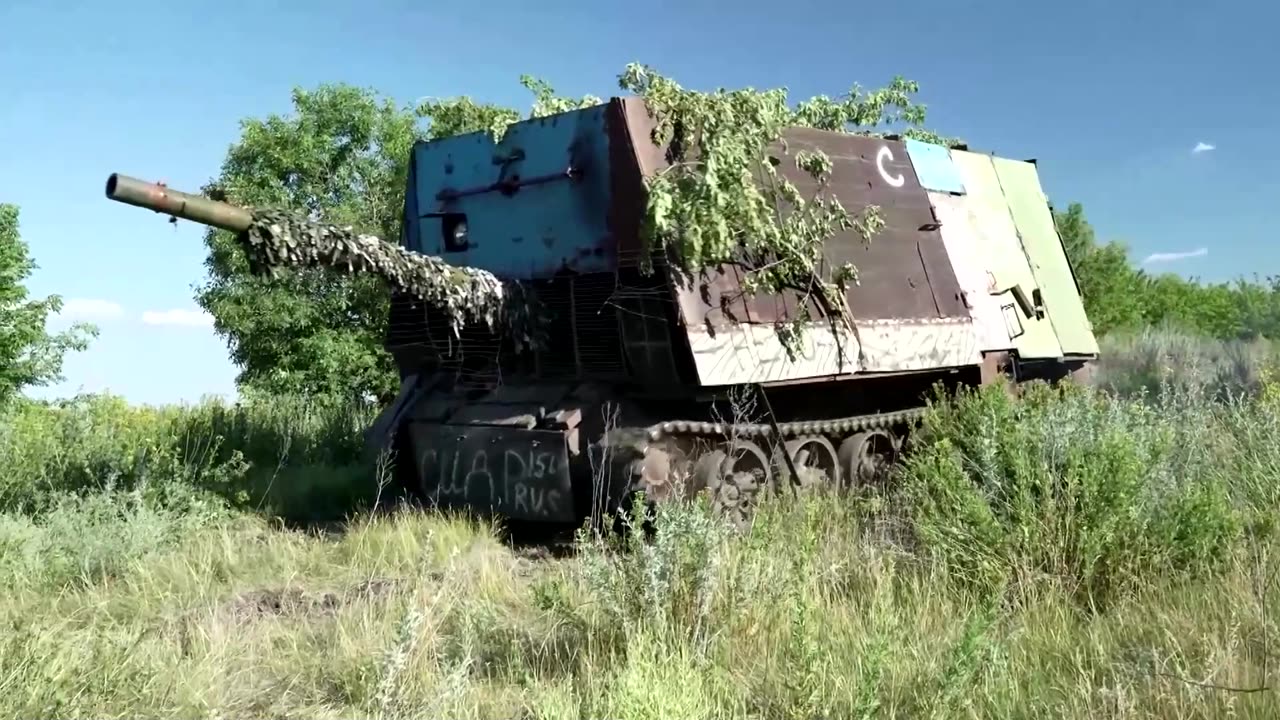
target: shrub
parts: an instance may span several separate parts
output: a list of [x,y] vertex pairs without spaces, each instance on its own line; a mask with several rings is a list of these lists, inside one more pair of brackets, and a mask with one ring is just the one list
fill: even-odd
[[1254,396],[1261,392],[1265,379],[1280,363],[1280,357],[1274,344],[1264,339],[1244,340],[1221,340],[1168,327],[1148,327],[1137,331],[1114,333],[1102,339],[1100,357],[1092,373],[1092,383],[1097,387],[1128,397],[1143,395],[1156,396],[1168,390],[1199,393],[1209,400],[1222,401],[1241,395]]
[[66,493],[91,494],[110,488],[129,490],[151,481],[172,481],[218,494],[233,504],[278,514],[292,520],[335,519],[370,503],[379,491],[373,468],[363,454],[363,431],[372,417],[371,409],[295,398],[271,398],[233,405],[211,400],[194,406],[133,407],[110,395],[88,395],[57,403],[20,402],[7,410],[0,422],[0,509],[32,514],[47,510],[48,500]]
[[1242,517],[1220,475],[1222,456],[1204,440],[1221,421],[1214,409],[1167,394],[1152,404],[1136,400],[1119,400],[1080,386],[1066,385],[1056,389],[1037,382],[1017,401],[997,386],[964,392],[952,399],[939,397],[926,415],[917,450],[901,469],[901,500],[909,507],[915,535],[925,549],[964,580],[988,591],[1012,582],[1053,581],[1089,603],[1105,603],[1143,572],[1208,569],[1225,554],[1239,534]]

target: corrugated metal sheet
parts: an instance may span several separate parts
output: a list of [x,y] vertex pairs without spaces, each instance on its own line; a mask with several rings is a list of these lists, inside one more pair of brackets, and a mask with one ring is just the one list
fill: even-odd
[[1025,359],[1045,359],[1062,357],[1062,353],[1051,319],[1047,314],[1042,318],[1022,313],[1012,291],[1019,286],[1026,298],[1032,298],[1038,283],[1026,256],[992,161],[989,156],[966,151],[952,150],[950,154],[963,179],[968,192],[966,197],[971,217],[984,248],[982,258],[995,281],[994,294],[997,298],[1019,355]]
[[994,166],[1033,271],[1043,292],[1045,305],[1055,328],[1062,350],[1067,354],[1094,355],[1098,353],[1098,345],[1088,318],[1044,192],[1040,184],[1036,168],[1032,163],[995,157]]
[[930,191],[929,196],[941,226],[941,234],[950,259],[967,301],[979,340],[979,347],[984,351],[1009,350],[1014,348],[999,300],[991,294],[995,280],[988,272],[987,257],[996,249],[981,234],[970,210],[968,197]]
[[962,194],[966,192],[961,174],[954,164],[946,147],[912,139],[906,139],[905,146],[911,162],[919,179],[920,185],[927,190],[948,193]]

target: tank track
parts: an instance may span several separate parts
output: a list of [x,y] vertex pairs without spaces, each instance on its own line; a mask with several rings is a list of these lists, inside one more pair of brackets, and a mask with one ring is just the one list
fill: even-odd
[[897,431],[923,418],[924,406],[902,410],[829,419],[774,423],[667,420],[618,432],[609,443],[616,447],[629,445],[632,452],[627,467],[629,495],[639,493],[644,502],[651,505],[709,493],[713,509],[740,526],[750,521],[755,506],[766,493],[796,489],[871,484],[895,463],[904,446],[905,433]]
[[[925,408],[913,408],[907,410],[856,416],[820,421],[802,421],[779,423],[776,427],[777,433],[784,437],[792,437],[817,434],[844,434],[869,430],[885,430],[897,425],[914,422],[923,417]],[[673,420],[653,424],[647,428],[647,435],[650,441],[656,442],[673,435],[715,436],[734,435],[753,438],[771,436],[775,431],[775,426],[767,423],[725,423],[705,421]]]

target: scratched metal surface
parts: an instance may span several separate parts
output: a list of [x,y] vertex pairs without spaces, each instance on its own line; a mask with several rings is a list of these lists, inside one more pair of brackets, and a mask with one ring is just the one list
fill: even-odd
[[[408,248],[445,258],[450,263],[483,268],[502,276],[520,278],[548,277],[563,266],[583,273],[612,270],[616,252],[607,227],[610,202],[609,146],[605,124],[608,104],[513,124],[502,142],[496,145],[487,131],[415,144],[412,155],[415,200],[419,217],[407,236]],[[443,190],[464,191],[482,188],[514,175],[525,181],[565,172],[571,165],[583,173],[577,181],[564,178],[523,186],[510,196],[495,190],[444,201],[437,196]],[[465,213],[471,248],[459,251],[445,251],[442,220],[431,213]],[[502,165],[496,158],[509,157],[514,150],[523,150],[524,158]]]
[[977,238],[984,248],[983,259],[996,281],[996,295],[1009,324],[1015,347],[1022,358],[1029,359],[1059,358],[1062,354],[1050,315],[1040,318],[1025,315],[1019,311],[1010,290],[1018,285],[1029,299],[1038,285],[1025,253],[991,158],[987,155],[966,151],[952,150],[951,155],[962,176],[968,191],[965,197],[977,231]]
[[962,177],[952,161],[947,147],[912,139],[905,139],[905,145],[911,162],[919,178],[920,183],[926,190],[946,193],[965,194],[965,189]]
[[941,226],[941,234],[953,267],[961,285],[973,319],[981,349],[985,352],[1014,349],[1000,301],[991,291],[997,290],[995,276],[989,270],[987,262],[991,249],[979,231],[977,222],[972,213],[968,196],[930,191],[929,196]]
[[1033,163],[994,157],[994,166],[1033,271],[1039,283],[1062,350],[1069,354],[1093,355],[1098,353],[1098,345],[1088,318],[1044,192],[1039,181],[1037,169]]
[[758,324],[744,324],[719,330],[714,334],[695,327],[686,328],[690,347],[700,384],[709,386],[749,382],[765,383],[837,376],[857,372],[888,372],[921,371],[977,365],[982,361],[973,322],[966,317],[949,319],[893,320],[861,320],[856,322],[858,333],[856,339],[843,332],[838,343],[829,323],[811,323],[804,329],[799,356],[793,359],[785,352],[774,326]]

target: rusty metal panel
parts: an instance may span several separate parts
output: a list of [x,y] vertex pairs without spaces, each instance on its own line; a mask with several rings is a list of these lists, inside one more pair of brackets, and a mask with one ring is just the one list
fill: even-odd
[[[680,318],[686,327],[722,328],[745,322],[771,322],[780,316],[776,308],[779,304],[775,297],[749,298],[742,292],[740,271],[730,265],[705,269],[696,277],[672,278],[672,298],[677,305]],[[669,167],[667,148],[658,146],[651,137],[656,124],[642,98],[618,99],[620,116],[626,127],[625,142],[631,154],[627,161],[644,177],[651,177]],[[639,240],[640,220],[644,212],[644,205],[629,203],[626,195],[615,195],[614,201],[634,208],[635,223],[629,237],[619,234],[619,266],[636,265],[640,257]],[[621,172],[622,164],[615,164],[615,175]],[[620,222],[626,217],[627,211],[618,214]],[[617,144],[620,148],[624,143],[620,137]],[[654,262],[661,264],[660,257]]]
[[1098,354],[1098,345],[1088,318],[1063,246],[1039,180],[1036,168],[1032,163],[994,157],[994,167],[1032,269],[1042,290],[1044,302],[1062,349],[1066,354],[1093,355]]
[[[787,154],[782,156],[779,142],[780,171],[807,197],[819,190],[814,180],[793,164],[799,150],[822,150],[833,160],[833,172],[825,191],[835,194],[850,212],[857,213],[870,204],[878,205],[886,226],[867,245],[854,229],[828,240],[824,257],[824,273],[850,262],[859,269],[860,284],[848,290],[847,299],[858,332],[839,341],[827,322],[815,322],[803,332],[807,346],[796,361],[788,360],[773,326],[776,321],[794,317],[801,299],[798,293],[749,297],[742,291],[740,269],[729,266],[704,269],[697,277],[672,280],[679,321],[685,326],[700,383],[707,385],[790,380],[860,372],[926,369],[979,364],[978,342],[926,193],[917,177],[903,143],[827,131],[793,128],[783,133]],[[627,99],[623,104],[637,168],[648,177],[669,165],[663,152],[650,139],[653,123],[641,102]]]
[[962,177],[952,161],[947,147],[912,139],[905,139],[905,147],[923,188],[930,191],[957,194],[965,194],[965,189]]
[[637,267],[641,258],[640,237],[642,222],[646,209],[645,177],[649,177],[667,165],[661,150],[651,141],[650,136],[655,124],[642,101],[637,98],[614,98],[608,105],[605,115],[605,124],[609,161],[610,203],[606,222],[617,247],[617,262],[620,267]]
[[[825,255],[829,268],[851,261],[859,270],[860,284],[847,292],[853,316],[859,319],[904,319],[969,318],[961,297],[960,288],[939,233],[928,196],[920,184],[902,143],[875,138],[794,127],[783,134],[791,156],[802,150],[822,150],[832,159],[833,169],[827,186],[849,212],[857,214],[869,205],[877,205],[886,224],[868,244],[853,229],[829,239]],[[805,196],[811,196],[819,189],[815,181],[791,162],[783,161],[778,169]]]
[[506,427],[444,425],[410,421],[409,430],[422,489],[426,497],[442,506],[471,508],[481,512],[490,510],[504,516],[543,522],[564,522],[575,520],[566,438],[562,431],[518,429]]
[[[618,241],[618,266],[635,268],[641,259],[640,235],[645,206],[643,179],[654,175],[669,167],[667,148],[658,146],[651,137],[656,123],[642,99],[633,97],[613,100],[611,104],[609,136],[613,194],[609,223]],[[745,322],[772,321],[777,314],[771,310],[774,299],[766,298],[763,305],[767,311],[754,317],[741,287],[739,271],[732,267],[704,268],[698,277],[672,277],[669,289],[680,319],[686,327],[726,327]],[[657,257],[654,263],[661,268],[663,258]]]
[[666,156],[666,149],[653,142],[652,134],[657,125],[642,98],[630,97],[615,100],[627,127],[627,141],[633,149],[636,163],[643,177],[650,177],[669,166]]
[[967,190],[967,202],[978,237],[983,246],[982,258],[994,281],[991,294],[997,298],[1015,347],[1022,359],[1060,358],[1062,354],[1051,320],[1047,315],[1040,317],[1033,310],[1026,313],[1018,301],[1018,296],[1032,299],[1038,286],[1024,250],[990,156],[966,151],[951,150],[952,159],[961,174]]
[[379,412],[366,435],[366,442],[368,446],[379,451],[389,446],[404,417],[421,398],[423,391],[422,376],[414,372],[402,380],[397,397]]
[[[824,259],[829,268],[850,262],[859,268],[860,284],[847,293],[858,336],[838,339],[826,323],[814,323],[804,330],[805,346],[799,359],[790,362],[772,326],[711,324],[707,327],[686,326],[700,381],[705,385],[776,381],[859,372],[886,372],[936,369],[980,364],[979,341],[935,219],[928,195],[920,185],[902,143],[807,129],[791,129],[783,136],[790,152],[821,149],[834,161],[829,186],[849,211],[857,213],[870,204],[878,205],[886,225],[868,245],[852,230],[828,241]],[[779,169],[805,196],[818,190],[814,180],[785,161]],[[751,323],[771,322],[773,318],[762,313],[763,300],[752,305]],[[682,307],[704,302],[691,293],[682,298]]]
[[941,234],[951,262],[961,286],[973,320],[981,349],[985,352],[1013,349],[1013,344],[999,301],[991,294],[994,278],[990,276],[985,260],[989,253],[988,244],[977,229],[978,225],[972,215],[967,196],[930,191],[929,196],[941,226]]

